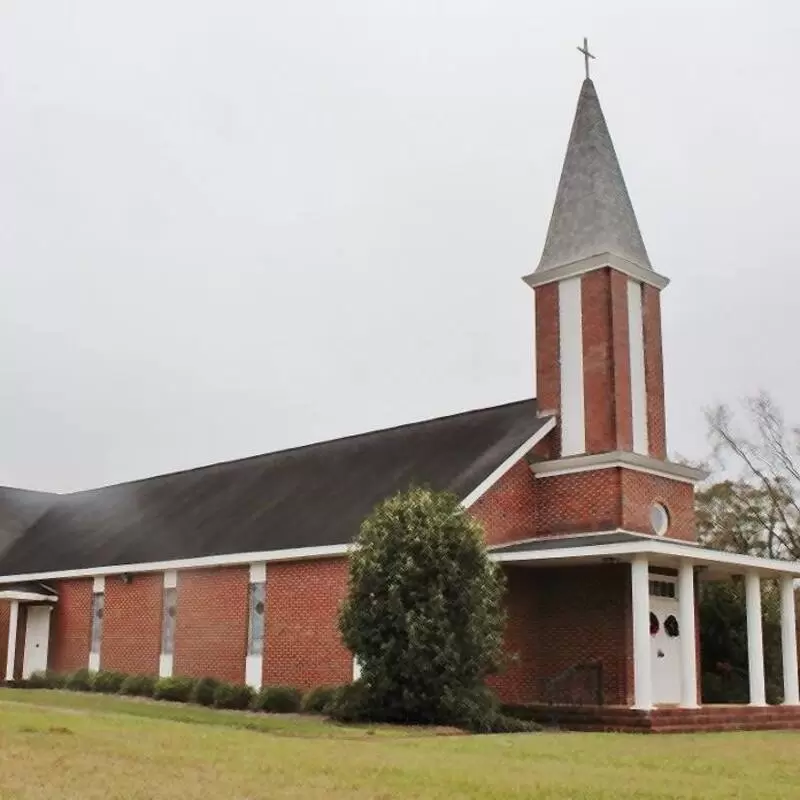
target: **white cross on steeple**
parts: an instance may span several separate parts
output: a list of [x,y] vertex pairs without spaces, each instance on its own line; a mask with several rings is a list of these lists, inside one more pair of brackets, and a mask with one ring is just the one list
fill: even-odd
[[577,47],[578,51],[584,55],[585,63],[586,79],[588,80],[590,78],[589,65],[589,59],[595,59],[595,55],[591,54],[588,48],[588,41],[585,36],[583,42],[583,47]]

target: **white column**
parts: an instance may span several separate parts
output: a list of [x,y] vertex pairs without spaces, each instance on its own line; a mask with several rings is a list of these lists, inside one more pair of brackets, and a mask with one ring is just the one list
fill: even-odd
[[16,647],[18,623],[19,601],[11,600],[7,648],[7,660],[5,676],[5,680],[10,681],[14,679],[14,667],[16,655]]
[[766,705],[763,644],[760,580],[758,573],[748,572],[745,577],[746,597],[747,633],[750,700],[750,705],[761,706]]
[[653,704],[651,665],[649,582],[649,566],[646,556],[636,556],[631,565],[631,573],[634,679],[634,709],[651,709]]
[[698,708],[697,680],[695,605],[694,568],[690,561],[682,561],[680,565],[678,585],[680,644],[681,666],[681,708]]
[[798,668],[794,576],[782,576],[780,583],[781,605],[781,631],[784,692],[784,705],[800,705],[800,692],[798,686]]

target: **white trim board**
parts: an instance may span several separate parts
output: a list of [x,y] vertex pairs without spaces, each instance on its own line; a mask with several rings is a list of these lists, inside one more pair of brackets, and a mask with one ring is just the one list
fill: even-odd
[[598,560],[610,557],[621,557],[638,555],[663,556],[687,560],[696,565],[713,564],[732,567],[731,574],[744,570],[766,573],[800,576],[800,562],[783,561],[711,550],[699,547],[691,543],[680,543],[654,539],[603,545],[601,544],[570,548],[557,548],[504,553],[490,552],[490,558],[497,563],[534,562],[557,560],[569,560],[594,557]]
[[24,602],[57,602],[58,596],[37,593],[33,592],[6,590],[0,590],[0,600],[14,600]]
[[625,451],[613,451],[606,453],[577,456],[548,461],[530,463],[530,468],[537,478],[544,478],[612,468],[624,468],[688,483],[693,485],[707,478],[706,472],[672,462],[660,460],[639,454]]
[[607,268],[612,268],[636,280],[662,290],[669,284],[669,279],[613,253],[602,253],[560,266],[534,272],[522,278],[532,288],[568,278],[579,276],[598,269]]
[[349,544],[340,544],[314,547],[290,548],[279,550],[231,554],[166,561],[85,568],[79,569],[0,576],[0,585],[34,580],[93,577],[102,572],[104,576],[117,575],[126,573],[157,572],[173,570],[243,565],[255,562],[273,562],[331,557],[346,555],[353,546]]
[[554,416],[549,419],[528,439],[474,489],[463,499],[461,504],[466,508],[470,508],[518,462],[556,426],[556,417]]

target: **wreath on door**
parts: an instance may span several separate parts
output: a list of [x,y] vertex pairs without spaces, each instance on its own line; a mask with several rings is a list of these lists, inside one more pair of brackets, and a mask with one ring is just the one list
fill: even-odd
[[674,615],[669,615],[666,619],[664,623],[664,629],[666,633],[669,637],[674,638],[679,636],[679,623]]
[[658,619],[656,615],[651,611],[649,616],[650,624],[650,632],[651,636],[657,634],[660,628],[660,624]]

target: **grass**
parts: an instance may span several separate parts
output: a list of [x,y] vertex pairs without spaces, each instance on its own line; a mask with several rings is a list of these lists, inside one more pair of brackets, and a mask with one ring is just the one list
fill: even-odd
[[783,732],[656,736],[550,733],[507,736],[439,736],[390,727],[344,728],[313,718],[243,714],[117,698],[42,691],[0,690],[0,797],[5,799],[100,798],[289,798],[316,800],[422,798],[525,798],[615,800],[619,798],[794,798],[800,796],[800,734]]

